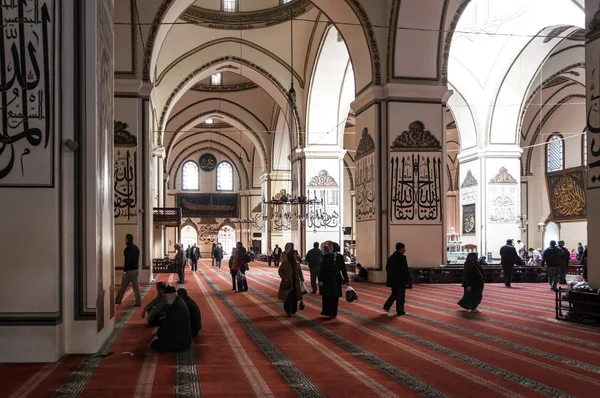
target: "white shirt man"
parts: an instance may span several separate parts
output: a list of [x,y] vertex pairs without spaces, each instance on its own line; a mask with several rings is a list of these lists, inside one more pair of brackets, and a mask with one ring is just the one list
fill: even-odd
[[528,265],[533,266],[540,266],[542,262],[542,256],[539,250],[530,249],[529,251],[531,255],[531,257],[529,260]]

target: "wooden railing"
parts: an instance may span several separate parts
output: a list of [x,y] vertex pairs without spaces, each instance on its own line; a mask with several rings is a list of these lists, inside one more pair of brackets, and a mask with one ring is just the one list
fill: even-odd
[[181,208],[153,208],[153,220],[155,223],[166,224],[174,224],[178,225],[181,224],[182,212]]

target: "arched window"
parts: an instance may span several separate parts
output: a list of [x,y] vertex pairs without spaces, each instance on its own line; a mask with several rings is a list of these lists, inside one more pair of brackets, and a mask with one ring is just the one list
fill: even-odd
[[216,175],[217,181],[217,191],[233,191],[233,185],[234,187],[233,180],[234,176],[233,175],[233,169],[232,165],[228,162],[221,162],[217,167]]
[[562,170],[564,169],[564,143],[562,135],[555,133],[548,138],[546,147],[547,157],[547,172],[552,172]]
[[182,190],[199,190],[199,172],[198,165],[193,161],[188,161],[184,163],[182,170]]
[[584,130],[582,137],[582,158],[583,162],[582,164],[583,166],[587,166],[587,157],[588,153],[587,140],[587,130],[588,129]]
[[222,0],[222,10],[226,12],[236,12],[237,10],[237,0]]

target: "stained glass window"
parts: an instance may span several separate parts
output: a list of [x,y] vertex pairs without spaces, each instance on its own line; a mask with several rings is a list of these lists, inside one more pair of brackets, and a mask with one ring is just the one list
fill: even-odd
[[564,167],[564,145],[563,136],[555,134],[548,139],[546,148],[547,152],[547,172],[550,172],[562,170]]
[[199,190],[199,171],[198,166],[195,162],[191,161],[187,161],[183,166],[182,171],[182,190]]
[[236,12],[237,4],[236,5],[237,0],[223,0],[223,11],[228,12]]
[[587,157],[588,153],[587,138],[587,131],[584,131],[583,133],[582,140],[582,144],[583,162],[583,166],[587,166]]
[[217,178],[217,191],[233,191],[233,168],[231,164],[227,162],[223,162],[218,165],[216,174]]

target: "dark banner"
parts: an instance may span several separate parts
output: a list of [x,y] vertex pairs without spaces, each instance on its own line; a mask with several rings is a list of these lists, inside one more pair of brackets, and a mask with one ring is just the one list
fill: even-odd
[[574,221],[587,219],[586,177],[586,171],[584,167],[578,167],[550,173],[546,175],[547,180],[548,194],[551,212],[552,221]]
[[177,204],[182,210],[182,217],[194,217],[239,218],[239,194],[180,194],[177,195]]

